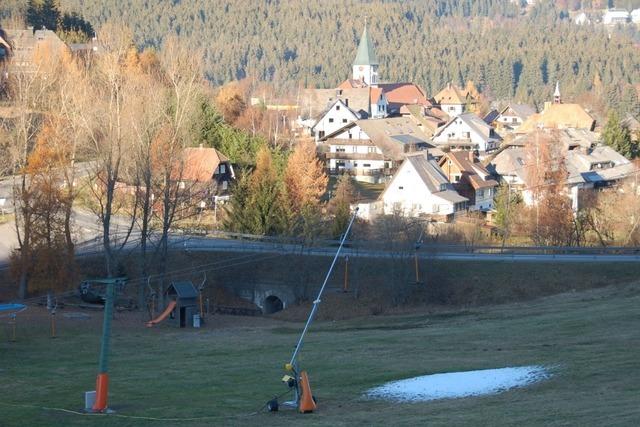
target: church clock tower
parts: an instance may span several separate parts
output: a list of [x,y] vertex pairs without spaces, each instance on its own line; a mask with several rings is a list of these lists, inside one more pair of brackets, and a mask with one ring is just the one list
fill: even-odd
[[373,44],[370,39],[367,30],[366,22],[365,27],[361,38],[359,44],[356,57],[353,64],[353,72],[352,77],[353,79],[362,81],[369,86],[377,86],[378,82],[378,67],[379,65],[373,48]]

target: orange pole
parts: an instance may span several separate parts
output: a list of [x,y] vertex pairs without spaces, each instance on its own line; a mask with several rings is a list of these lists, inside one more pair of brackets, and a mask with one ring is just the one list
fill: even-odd
[[343,292],[348,292],[348,272],[349,258],[347,257],[345,257],[345,272],[344,279]]
[[93,412],[101,412],[107,409],[107,405],[108,389],[109,378],[107,373],[101,373],[97,375],[96,386],[96,399],[92,408]]

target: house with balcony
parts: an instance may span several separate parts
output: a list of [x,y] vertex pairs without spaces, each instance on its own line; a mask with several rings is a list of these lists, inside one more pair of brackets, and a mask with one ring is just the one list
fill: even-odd
[[493,128],[482,119],[473,113],[465,113],[453,118],[436,132],[432,139],[433,144],[444,151],[456,151],[460,150],[476,152],[481,157],[498,149],[502,140],[501,136],[497,134]]
[[471,151],[448,152],[437,162],[440,168],[458,193],[469,200],[468,207],[470,211],[474,211],[487,212],[493,209],[493,200],[498,184],[491,176],[488,170],[480,163],[478,158]]
[[393,118],[360,120],[347,124],[340,129],[320,139],[318,147],[320,157],[324,159],[329,174],[351,173],[357,180],[371,182],[385,182],[404,159],[405,154],[429,149],[442,153],[433,146],[424,132],[410,117],[397,117]]

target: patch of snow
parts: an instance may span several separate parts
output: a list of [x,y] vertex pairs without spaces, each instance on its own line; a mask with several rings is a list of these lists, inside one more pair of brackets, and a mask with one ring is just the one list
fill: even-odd
[[514,388],[527,386],[550,377],[551,376],[543,366],[524,366],[461,372],[445,373],[423,376],[391,382],[371,389],[366,392],[366,397],[384,399],[402,402],[417,402],[494,394]]

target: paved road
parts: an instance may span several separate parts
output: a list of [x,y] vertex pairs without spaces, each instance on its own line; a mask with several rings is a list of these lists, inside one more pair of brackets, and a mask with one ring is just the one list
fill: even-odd
[[[435,251],[431,248],[424,251],[418,251],[418,258],[423,259],[490,262],[501,261],[523,262],[580,263],[640,262],[640,253],[636,254],[541,254],[519,253],[482,253],[443,251]],[[173,248],[197,252],[266,252],[320,256],[334,256],[337,249],[336,247],[305,247],[293,244],[280,244],[209,238],[191,237],[187,239],[174,237],[172,243]],[[352,257],[381,258],[389,259],[412,256],[414,252],[394,253],[386,251],[343,248],[341,254]]]

